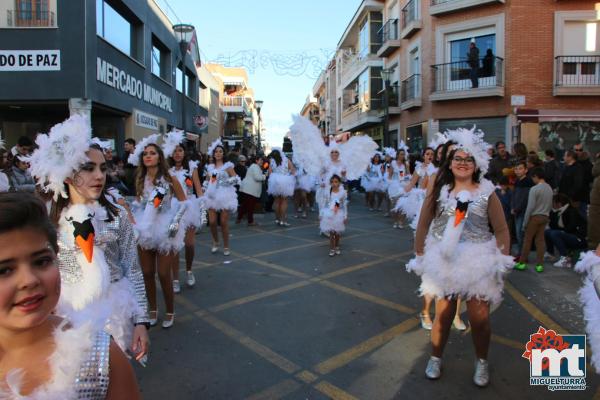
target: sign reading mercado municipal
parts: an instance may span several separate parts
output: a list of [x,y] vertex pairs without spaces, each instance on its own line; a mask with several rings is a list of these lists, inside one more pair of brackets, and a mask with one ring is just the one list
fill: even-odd
[[117,90],[169,112],[172,112],[172,98],[129,74],[97,56],[97,80]]

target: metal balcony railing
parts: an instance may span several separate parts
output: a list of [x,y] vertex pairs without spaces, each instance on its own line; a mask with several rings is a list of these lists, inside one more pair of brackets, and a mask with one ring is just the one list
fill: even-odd
[[420,15],[418,7],[419,0],[410,0],[402,10],[402,30],[412,22],[420,19]]
[[500,87],[504,86],[503,75],[503,58],[491,56],[479,59],[476,65],[471,66],[467,60],[442,64],[432,65],[434,82],[433,82],[432,92],[459,91],[479,88]]
[[56,27],[55,13],[51,11],[46,11],[38,10],[34,11],[30,10],[7,10],[7,27]]
[[421,97],[421,89],[420,91],[421,83],[421,74],[414,74],[401,82],[401,104]]
[[555,86],[578,86],[583,87],[596,86],[600,86],[600,56],[556,56],[556,79]]
[[382,27],[378,32],[379,35],[380,43],[383,44],[391,40],[398,40],[399,38],[398,19],[389,19]]

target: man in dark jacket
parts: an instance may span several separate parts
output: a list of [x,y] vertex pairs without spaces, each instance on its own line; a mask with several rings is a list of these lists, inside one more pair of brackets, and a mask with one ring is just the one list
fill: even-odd
[[547,251],[552,256],[555,248],[559,252],[560,258],[554,265],[556,267],[571,267],[572,265],[569,253],[575,250],[582,250],[587,247],[586,236],[586,221],[580,214],[577,209],[570,205],[569,198],[563,194],[554,195],[553,202],[553,209],[550,214],[549,221],[549,228],[544,233]]
[[523,230],[524,218],[527,207],[528,198],[530,189],[534,184],[532,180],[527,175],[527,164],[525,160],[520,160],[515,163],[514,171],[517,178],[513,192],[511,206],[511,212],[515,220],[515,232],[518,244],[518,252],[520,253],[523,242],[524,234]]
[[583,200],[585,204],[589,203],[589,188],[585,188],[585,174],[581,165],[577,161],[577,154],[571,150],[565,151],[564,159],[565,165],[559,187],[558,193],[567,195],[572,200],[572,205],[578,209],[580,209],[580,204]]
[[498,141],[495,145],[496,150],[497,154],[490,162],[488,171],[488,177],[494,184],[498,184],[499,180],[503,175],[503,169],[512,167],[510,157],[510,155],[506,149],[506,144],[502,141]]
[[583,177],[584,197],[580,200],[579,205],[579,210],[583,216],[587,216],[587,207],[590,203],[590,199],[589,197],[592,183],[594,179],[592,174],[593,164],[590,160],[589,153],[586,151],[584,151],[583,144],[579,143],[573,146],[573,150],[577,155],[577,162],[580,166],[583,173]]
[[546,181],[554,190],[558,187],[560,180],[561,174],[561,170],[560,166],[558,162],[555,158],[555,154],[553,150],[549,149],[545,151],[545,155],[546,159],[544,163],[544,167],[546,179]]
[[479,54],[479,50],[477,47],[474,39],[472,39],[467,57],[467,61],[470,67],[470,77],[472,84],[472,88],[478,88],[478,78],[480,62]]

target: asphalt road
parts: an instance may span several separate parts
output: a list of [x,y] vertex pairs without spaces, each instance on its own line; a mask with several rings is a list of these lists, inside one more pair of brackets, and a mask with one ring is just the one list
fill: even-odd
[[512,271],[507,280],[504,302],[492,315],[492,342],[490,351],[491,383],[485,390],[472,385],[474,353],[469,332],[452,331],[444,356],[443,378],[432,383],[423,376],[429,353],[429,333],[421,329],[417,317],[421,302],[416,293],[419,283],[418,277],[405,271],[404,265],[412,255],[413,234],[411,229],[392,230],[390,219],[366,209],[361,196],[355,196],[350,206],[350,222],[341,242],[342,255],[328,257],[328,239],[319,236],[315,212],[306,220],[290,218],[291,228],[275,227],[272,214],[257,215],[260,226],[231,225],[231,257],[210,253],[210,238],[206,228],[197,236],[195,272],[198,284],[176,296],[175,326],[167,331],[158,327],[151,329],[151,353],[147,368],[135,367],[144,399],[428,399],[542,399],[555,398],[584,399],[598,398],[599,379],[588,363],[587,390],[580,392],[550,392],[544,387],[532,387],[529,383],[529,362],[521,356],[530,337],[541,326],[563,333],[584,334],[583,320],[577,294],[582,279],[575,272],[547,266],[544,273]]

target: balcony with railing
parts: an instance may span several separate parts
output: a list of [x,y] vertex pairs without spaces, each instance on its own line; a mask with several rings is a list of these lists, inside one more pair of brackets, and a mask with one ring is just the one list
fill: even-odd
[[402,10],[402,20],[400,38],[402,39],[406,39],[410,37],[422,27],[421,10],[420,11],[421,0],[410,0],[405,6]]
[[381,28],[378,32],[380,43],[381,41],[381,46],[377,53],[378,57],[386,57],[401,46],[401,41],[399,35],[399,23],[398,19],[389,19]]
[[13,28],[31,27],[34,28],[52,28],[57,26],[56,23],[55,13],[53,11],[33,10],[7,10],[6,23],[6,27]]
[[414,74],[401,82],[400,91],[400,95],[401,103],[400,108],[403,110],[420,107],[422,103],[421,96],[421,74]]
[[436,15],[448,13],[463,9],[475,7],[491,3],[505,3],[505,0],[430,0],[430,6],[429,10],[431,15]]
[[471,66],[468,61],[460,61],[442,64],[432,65],[433,86],[430,101],[436,101],[451,100],[465,98],[490,97],[504,97],[504,60],[499,57],[486,57],[478,60],[477,66]]
[[362,73],[367,67],[383,67],[383,60],[378,55],[369,53],[368,52],[356,53],[354,49],[346,49],[341,59],[338,67],[341,75],[341,86],[346,87]]
[[555,74],[554,95],[559,96],[595,96],[600,95],[600,56],[557,56],[555,59]]
[[251,115],[251,111],[246,99],[244,96],[227,96],[227,95],[222,98],[221,103],[222,108],[223,112],[230,113],[238,113],[246,115]]

